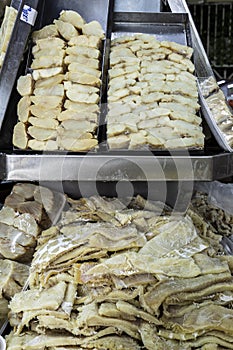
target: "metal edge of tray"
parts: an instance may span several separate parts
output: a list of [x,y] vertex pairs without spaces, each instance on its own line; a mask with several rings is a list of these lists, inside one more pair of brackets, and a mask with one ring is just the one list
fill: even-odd
[[[112,30],[112,34],[117,33],[125,33],[125,31],[128,36],[128,32],[137,33],[139,32],[153,34],[166,40],[175,41],[185,45],[192,46],[192,44],[190,32],[189,17],[187,13],[178,13],[162,12],[158,13],[148,12],[140,12],[142,13],[134,12],[115,12],[113,17]],[[174,27],[180,29],[176,32],[174,31]],[[159,27],[159,32],[154,32],[156,27],[157,31]],[[171,35],[174,36],[171,39]]]
[[223,153],[209,156],[179,155],[155,156],[148,152],[148,154],[142,155],[113,155],[105,154],[85,155],[87,156],[68,154],[61,155],[45,154],[32,155],[10,154],[0,154],[0,180],[7,181],[110,181],[211,181],[228,177],[233,174],[233,153]]
[[136,0],[138,1],[132,0],[115,0],[114,9],[115,12],[160,12],[161,10],[161,0],[152,0],[154,1],[148,0]]
[[11,2],[11,6],[17,10],[21,7],[20,6],[22,0],[12,0]]

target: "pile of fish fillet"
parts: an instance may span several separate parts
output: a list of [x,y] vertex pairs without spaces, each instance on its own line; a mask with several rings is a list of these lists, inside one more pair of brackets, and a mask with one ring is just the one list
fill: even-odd
[[32,72],[18,78],[17,89],[21,97],[17,107],[18,112],[18,123],[14,126],[13,145],[19,149],[50,150],[87,151],[97,146],[96,130],[99,111],[101,64],[101,46],[104,35],[100,23],[96,21],[85,23],[84,19],[75,11],[68,10],[61,12],[58,20],[54,20],[53,24],[45,26],[41,30],[33,32],[32,63],[30,67]]
[[[8,46],[12,32],[17,15],[17,10],[14,8],[10,6],[5,6],[7,1],[1,1],[0,8],[0,13],[4,11],[4,15],[3,20],[1,24],[0,31],[0,70],[2,66],[5,58],[5,57]],[[4,10],[4,5],[5,7],[5,9]]]
[[53,208],[55,198],[53,192],[46,188],[32,184],[16,184],[13,188],[11,192],[6,198],[3,206],[0,212],[0,326],[7,319],[7,315],[9,311],[8,304],[14,294],[22,290],[29,275],[29,265],[31,261],[37,244],[37,240],[42,230],[51,226],[51,221],[48,215]]
[[111,149],[120,148],[138,149],[149,145],[152,149],[204,148],[204,136],[201,125],[201,119],[198,113],[200,107],[198,103],[198,94],[193,64],[191,60],[193,48],[170,41],[158,41],[153,35],[143,34],[136,34],[131,36],[121,36],[112,40],[111,44],[109,78],[107,128],[108,144]]
[[206,222],[198,212],[190,208],[186,216],[173,215],[169,209],[158,203],[146,201],[139,196],[130,200],[95,196],[78,200],[68,199],[69,209],[64,211],[58,224],[41,232],[30,270],[30,289],[14,295],[10,303],[9,319],[13,330],[7,337],[7,350],[47,349],[51,350],[78,349],[147,349],[151,350],[170,349],[233,349],[232,307],[233,295],[233,257],[220,253],[220,237],[211,230],[211,225]]

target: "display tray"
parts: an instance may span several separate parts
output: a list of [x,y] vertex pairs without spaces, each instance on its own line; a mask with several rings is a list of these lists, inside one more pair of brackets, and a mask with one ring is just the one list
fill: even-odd
[[[18,75],[19,68],[22,60],[27,42],[31,29],[34,24],[34,19],[36,19],[37,9],[38,4],[39,0],[28,0],[26,5],[24,1],[12,0],[11,6],[18,10],[17,15],[7,48],[6,52],[0,73],[0,131],[5,130],[5,133],[8,128],[5,128],[7,116],[6,117],[9,104],[12,104],[12,94],[15,89],[15,81]],[[33,14],[31,17],[28,15],[31,11]],[[9,127],[9,124],[6,125]]]
[[[78,12],[84,19],[87,22],[95,20],[100,23],[105,33],[107,32],[108,20],[108,13],[113,4],[112,0],[91,0],[87,2],[84,0],[60,0],[55,2],[51,0],[40,0],[38,6],[38,13],[36,23],[32,30],[39,30],[44,26],[50,24],[59,17],[59,13],[63,10],[73,10]],[[0,130],[0,150],[4,152],[9,151],[17,151],[12,144],[13,129],[18,120],[17,115],[17,104],[20,98],[19,94],[16,90],[16,80],[15,83],[11,90],[11,94],[10,101],[5,111]],[[17,77],[27,74],[30,70],[31,56],[31,50],[32,44],[29,36],[29,41],[27,46],[27,50],[24,55],[24,59],[19,68]],[[103,60],[105,48],[105,40],[103,40],[101,51],[102,51],[102,60]],[[36,154],[38,151],[24,150],[26,154],[31,153]],[[102,100],[102,87],[101,85],[100,93],[100,97]],[[21,41],[21,37],[18,32],[18,40]],[[101,70],[103,69],[103,63],[101,60]],[[98,129],[97,131],[97,137],[98,135]],[[95,154],[95,151],[91,152]],[[82,155],[84,152],[80,152]],[[18,22],[16,22],[17,26]]]
[[[192,42],[189,19],[188,15],[184,13],[175,13],[165,12],[155,13],[141,12],[143,13],[135,12],[115,12],[109,14],[110,16],[107,37],[107,52],[110,52],[111,44],[112,40],[125,36],[132,36],[135,34],[148,34],[154,36],[159,41],[168,41],[192,47]],[[165,149],[163,147],[159,148],[148,147],[143,145],[140,149],[140,146],[135,152],[141,153],[140,152],[147,149],[155,155],[163,154]],[[207,149],[202,147],[189,147],[188,150],[193,154],[203,155]],[[106,129],[108,128],[107,113],[107,107],[105,110],[105,118],[101,123],[106,125]],[[104,63],[108,66],[104,68],[107,75],[110,68],[109,59]],[[182,149],[171,148],[171,151],[180,152],[182,153]],[[202,109],[196,114],[203,119]],[[107,105],[108,105],[107,91],[105,92]],[[111,148],[111,152],[115,152],[114,148]],[[109,79],[106,88],[108,90]],[[122,149],[124,153],[127,149]],[[107,132],[105,136],[107,138]]]
[[[116,251],[119,255],[121,250],[125,253],[129,250],[135,253],[137,253],[140,247],[135,247],[135,243],[130,246],[131,243],[130,240],[132,236],[131,229],[129,232],[123,231],[133,228],[139,236],[146,235],[146,243],[155,237],[157,238],[160,234],[167,237],[164,246],[159,240],[158,244],[164,252],[164,256],[155,256],[157,247],[151,249],[145,256],[148,254],[152,256],[152,263],[156,259],[162,259],[157,261],[158,266],[162,269],[164,258],[170,258],[171,252],[173,257],[177,257],[183,259],[183,260],[193,258],[194,262],[195,257],[200,257],[200,254],[204,254],[200,261],[207,257],[213,261],[213,266],[216,262],[216,260],[223,256],[222,247],[218,244],[222,244],[226,254],[232,255],[232,250],[229,252],[229,244],[232,243],[230,237],[227,246],[224,238],[220,243],[220,234],[224,237],[229,235],[233,223],[229,220],[232,216],[226,216],[222,215],[221,218],[214,216],[208,216],[209,210],[212,213],[224,213],[218,206],[214,208],[212,207],[207,208],[209,202],[205,200],[204,206],[202,197],[200,201],[200,194],[197,195],[195,203],[193,201],[192,190],[187,197],[187,191],[186,194],[186,210],[182,213],[176,213],[174,207],[176,207],[177,203],[170,204],[170,208],[169,209],[157,195],[148,189],[147,191],[141,186],[133,191],[129,192],[121,190],[114,191],[111,186],[110,190],[106,184],[97,191],[93,188],[86,191],[77,187],[75,182],[74,184],[69,184],[70,197],[77,199],[84,198],[83,204],[79,202],[78,205],[71,200],[68,200],[69,206],[64,209],[69,211],[68,215],[63,215],[63,220],[58,224],[57,229],[59,235],[59,231],[63,233],[63,237],[65,240],[64,242],[61,235],[56,242],[56,234],[52,233],[52,232],[39,236],[39,243],[37,246],[37,252],[34,256],[31,271],[32,275],[35,270],[42,274],[48,266],[50,271],[61,271],[65,273],[67,272],[67,264],[59,269],[54,267],[54,265],[57,267],[54,262],[53,257],[57,258],[57,251],[56,250],[51,253],[51,246],[55,246],[59,255],[64,250],[64,256],[67,252],[66,249],[68,250],[73,248],[69,243],[69,239],[74,240],[75,243],[79,239],[84,241],[92,235],[96,235],[98,239],[92,243],[86,242],[84,246],[87,252],[80,257],[78,256],[79,250],[73,252],[72,257],[68,256],[67,262],[72,261],[72,264],[77,264],[78,257],[82,262],[78,262],[77,268],[78,267],[87,260],[97,263],[99,261],[96,255],[90,257],[88,249],[90,243],[92,249],[95,248],[95,244],[99,244],[96,249],[99,249],[99,245],[102,244],[105,250],[109,248],[108,241],[120,242],[120,248],[111,249],[107,258],[110,256],[116,256]],[[1,185],[0,186],[0,196],[2,202],[6,194],[15,183],[6,183]],[[208,294],[211,303],[213,293],[223,292],[223,288],[225,288],[225,284],[220,284],[218,290],[212,292],[204,286],[203,289]],[[38,265],[38,251],[42,248],[45,253],[43,262],[47,259],[47,265],[43,264],[42,262]],[[171,276],[170,273],[171,269],[169,269],[169,275],[167,276],[167,280],[172,287],[174,285],[173,281],[180,277],[180,272],[174,272],[179,276]],[[9,334],[11,330],[11,328],[8,323],[2,334],[5,336]],[[109,203],[114,203],[108,200],[109,199],[113,197],[117,198],[117,206],[109,206]],[[44,276],[50,276],[45,281],[43,288],[49,289],[51,285],[48,283],[48,279],[54,274]],[[191,278],[198,279],[203,270],[197,270],[197,276],[191,276]],[[66,337],[67,333],[63,331],[63,325],[62,323],[59,332]],[[99,236],[107,237],[105,245],[103,245],[102,241]],[[140,212],[140,218],[144,218],[144,221],[134,220]],[[92,281],[93,285],[97,281],[99,276],[95,275]],[[116,240],[117,235],[122,235],[122,231],[125,238]],[[57,187],[55,183],[50,183],[49,186],[52,189]],[[84,199],[94,195],[96,199],[90,198],[88,202]],[[221,230],[216,229],[217,222],[221,225]],[[104,196],[108,197],[106,203],[104,198],[98,198],[98,196]],[[222,270],[213,275],[216,276],[223,274]],[[188,269],[186,279],[190,278],[190,272]],[[76,283],[79,287],[83,282],[78,280]],[[121,265],[122,271],[124,266],[126,266],[124,260]],[[231,282],[231,277],[230,270],[226,270],[229,274],[229,279]],[[221,307],[232,308],[224,303]],[[174,242],[173,235],[176,235],[175,248],[174,247]],[[78,216],[73,216],[76,211],[81,215]],[[210,275],[205,272],[203,274],[205,278]],[[139,193],[143,198],[135,198]],[[138,274],[138,270],[134,270],[132,274]],[[124,288],[127,289],[126,284],[124,287],[118,288],[118,291]],[[217,264],[218,271],[222,260]],[[148,223],[153,217],[154,219],[149,226]],[[190,238],[188,242],[185,238],[189,235]],[[190,218],[185,217],[189,207],[188,216]],[[81,287],[77,289],[80,296]],[[30,322],[30,325],[34,325],[37,320],[34,322]],[[82,328],[79,324],[76,327],[76,329]],[[101,226],[103,223],[103,234],[101,231]],[[37,270],[40,265],[42,272]],[[167,215],[172,217],[170,221],[167,217]],[[193,290],[196,291],[197,287],[194,285]],[[190,304],[192,307],[193,301],[191,298]],[[127,245],[130,247],[122,247],[123,244]],[[66,231],[61,230],[66,226]],[[36,286],[31,285],[31,290]],[[171,192],[168,193],[171,200]],[[145,200],[147,199],[151,200],[150,203]],[[123,221],[126,217],[129,221]],[[131,285],[131,293],[134,286]],[[110,272],[108,275],[109,279],[111,277]],[[67,186],[64,190],[65,192],[68,188]],[[196,240],[199,244],[194,244]],[[33,300],[37,300],[37,295]],[[28,323],[25,327],[30,327]],[[78,336],[75,332],[74,337]],[[216,299],[212,300],[214,304]],[[93,206],[89,206],[91,202]],[[112,234],[111,230],[115,230]],[[77,258],[74,262],[73,258]],[[134,324],[138,325],[138,321]],[[55,333],[56,337],[59,333]],[[31,282],[34,280],[31,277]],[[155,284],[156,289],[158,284]],[[162,325],[157,325],[163,327],[163,322]],[[75,228],[74,232],[71,230]],[[229,230],[227,234],[226,229]],[[78,248],[83,245],[80,244]],[[228,262],[230,267],[230,260]],[[148,275],[150,272],[146,271]],[[71,279],[72,274],[69,275]],[[83,226],[85,231],[82,230]],[[87,305],[90,303],[88,300]],[[66,321],[69,322],[70,318]],[[95,226],[93,231],[93,225]],[[49,244],[46,246],[43,244]],[[144,226],[140,223],[142,222]]]
[[[130,33],[140,32],[141,33],[148,33],[154,35],[160,40],[167,40],[174,41],[181,44],[192,46],[189,24],[189,20],[187,14],[183,14],[167,13],[163,12],[159,13],[119,12],[114,12],[114,1],[103,0],[93,1],[93,6],[88,6],[83,0],[69,1],[57,1],[55,6],[51,0],[46,1],[44,0],[39,2],[37,22],[34,29],[39,29],[45,25],[51,23],[59,14],[62,9],[72,9],[77,11],[88,21],[95,19],[99,21],[106,33],[107,39],[103,44],[102,76],[100,114],[97,135],[99,143],[99,147],[89,152],[80,152],[72,153],[77,155],[88,154],[94,155],[100,152],[108,152],[106,133],[107,95],[109,55],[110,43],[113,38]],[[17,123],[17,113],[16,108],[20,97],[14,85],[11,97],[11,101],[8,106],[0,133],[0,151],[5,152],[24,153],[28,155],[39,154],[44,152],[29,150],[30,149],[22,150],[14,149],[12,145],[12,137],[14,125]],[[25,59],[20,68],[18,76],[23,75],[29,71],[31,57],[30,53],[25,55]],[[144,149],[132,151],[137,155],[146,150],[150,152],[154,155],[163,155],[164,150],[156,149],[156,150],[145,147]],[[208,153],[208,146],[204,149],[188,149],[192,153],[198,154],[201,156]],[[65,151],[54,151],[54,154],[59,154],[63,155]],[[98,11],[101,7],[102,11]]]

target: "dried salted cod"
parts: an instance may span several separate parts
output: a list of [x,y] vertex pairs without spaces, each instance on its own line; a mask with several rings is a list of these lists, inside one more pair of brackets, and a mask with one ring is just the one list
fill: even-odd
[[67,286],[65,282],[61,282],[56,285],[50,288],[41,290],[37,289],[38,290],[29,290],[16,294],[13,298],[10,303],[10,307],[13,312],[17,313],[23,311],[42,309],[57,310],[61,304],[63,302]]

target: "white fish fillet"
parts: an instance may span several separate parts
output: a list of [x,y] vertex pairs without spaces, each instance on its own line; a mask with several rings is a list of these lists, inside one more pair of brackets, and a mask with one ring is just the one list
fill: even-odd
[[35,88],[34,91],[34,95],[49,96],[64,96],[64,85],[62,84],[58,84],[51,87],[45,87]]
[[97,117],[96,113],[82,112],[78,112],[67,110],[65,110],[59,114],[57,118],[59,121],[63,121],[72,119],[77,120],[83,120],[94,121],[92,122],[97,121]]
[[117,149],[128,148],[130,142],[130,138],[126,135],[120,135],[113,137],[109,137],[108,140],[108,144],[111,150],[112,149]]
[[27,147],[28,139],[25,124],[21,122],[19,122],[15,125],[13,133],[13,145],[18,148],[21,149],[26,149]]
[[104,38],[104,32],[100,23],[99,22],[95,20],[85,24],[82,28],[82,30],[83,34],[88,35],[93,35],[102,38]]
[[97,49],[89,47],[79,46],[71,46],[73,47],[68,47],[66,50],[66,54],[69,55],[81,55],[94,59],[98,59],[100,55],[100,51]]
[[65,40],[69,41],[72,37],[80,35],[76,29],[71,23],[65,22],[61,20],[54,20],[54,23],[57,29],[60,34]]
[[58,56],[49,56],[51,55],[43,56],[39,56],[39,57],[34,59],[31,65],[31,68],[35,70],[36,69],[41,69],[55,67],[61,67],[63,63],[63,55],[62,53]]
[[91,67],[95,69],[99,69],[100,65],[100,63],[98,59],[93,58],[89,58],[83,55],[78,55],[68,54],[64,59],[64,63],[68,65],[73,62],[83,64],[89,67]]
[[48,129],[52,129],[56,130],[59,124],[58,121],[52,118],[42,118],[30,117],[28,120],[28,122],[34,126],[36,126],[42,128]]
[[72,37],[68,43],[69,46],[74,46],[76,45],[81,46],[92,47],[98,49],[99,49],[101,41],[101,40],[98,36],[90,35],[81,35],[73,37]]
[[97,93],[99,92],[99,88],[88,85],[81,84],[70,82],[72,81],[65,81],[64,84],[64,88],[65,90],[74,89],[78,92],[76,93],[89,93],[89,94],[93,93]]
[[66,78],[67,80],[81,84],[95,86],[99,87],[101,82],[100,79],[93,75],[85,73],[71,72],[67,72],[66,74]]
[[100,78],[101,74],[102,73],[98,70],[88,66],[80,64],[81,63],[71,62],[73,63],[69,64],[68,69],[69,71],[74,72],[86,73],[94,76],[98,78]]
[[76,152],[87,151],[91,150],[93,148],[98,145],[98,141],[95,139],[73,139],[69,137],[70,138],[61,138],[59,142],[60,148],[63,149]]
[[32,115],[39,118],[51,118],[56,119],[60,113],[62,108],[58,107],[50,109],[45,105],[43,104],[38,104],[36,105],[31,105],[30,110]]
[[82,93],[76,90],[75,87],[72,87],[66,91],[66,95],[71,101],[80,103],[95,104],[99,102],[99,95],[95,93],[90,93],[92,94],[86,93]]
[[24,122],[26,122],[28,119],[30,115],[30,109],[31,101],[30,96],[23,96],[19,101],[17,107],[17,113],[19,121]]
[[53,109],[61,106],[63,98],[64,97],[56,96],[42,96],[39,95],[35,96],[31,96],[31,101],[36,105],[46,105],[48,109]]
[[35,42],[40,39],[45,39],[49,37],[57,37],[59,35],[56,26],[54,24],[50,24],[45,26],[41,29],[33,32],[32,34],[32,38],[34,42]]
[[45,88],[52,87],[63,82],[64,78],[64,75],[62,74],[58,74],[49,78],[37,80],[35,83],[34,88]]
[[89,104],[73,102],[69,100],[66,100],[64,104],[64,106],[67,110],[80,112],[93,113],[98,112],[99,110],[99,106],[96,104]]
[[65,45],[65,41],[63,39],[54,37],[50,37],[52,38],[48,38],[40,39],[36,41],[36,45],[32,47],[32,54],[33,54],[41,50],[48,49],[56,48],[57,49],[63,49]]
[[66,120],[61,123],[61,125],[62,127],[67,130],[82,130],[85,132],[91,132],[95,129],[96,125],[95,123],[90,122],[86,120],[80,120],[82,121],[74,120]]
[[49,151],[53,151],[58,149],[58,145],[56,141],[55,140],[41,141],[34,139],[30,139],[28,143],[28,147],[33,150],[42,151],[46,150]]
[[20,76],[18,80],[17,81],[17,89],[18,93],[22,96],[30,95],[32,92],[33,86],[33,82],[32,75],[30,74],[28,74],[24,76]]
[[40,141],[44,141],[56,138],[57,134],[56,130],[51,129],[47,129],[41,128],[34,126],[30,126],[28,129],[28,133],[31,137]]
[[70,23],[71,24],[76,28],[78,29],[82,29],[85,22],[83,18],[78,12],[70,10],[64,10],[62,11],[61,12],[59,18],[61,21]]
[[40,69],[34,70],[32,74],[33,75],[33,79],[36,81],[40,79],[44,79],[52,77],[57,75],[61,73],[63,73],[63,67],[52,67],[54,68]]

